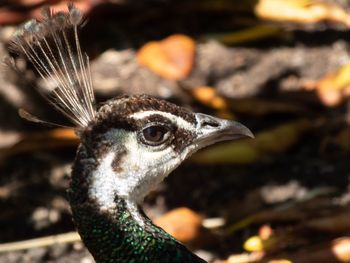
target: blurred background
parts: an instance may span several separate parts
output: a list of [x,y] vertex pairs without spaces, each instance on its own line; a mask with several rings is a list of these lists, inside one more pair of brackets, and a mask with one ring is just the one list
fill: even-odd
[[[88,0],[73,2],[83,11],[86,21],[80,32],[81,43],[90,58],[94,88],[99,103],[120,94],[145,93],[166,99],[193,110],[240,121],[253,131],[257,138],[224,143],[202,150],[171,174],[160,187],[145,200],[144,209],[149,217],[209,262],[241,263],[248,262],[319,262],[350,262],[350,57],[348,40],[350,35],[350,2],[345,0],[201,0],[197,1],[173,0]],[[49,106],[34,88],[42,84],[30,64],[16,57],[16,61],[23,74],[18,74],[0,63],[0,262],[75,262],[88,263],[93,261],[74,231],[66,196],[71,165],[79,142],[71,128],[53,128],[29,122],[19,117],[17,109],[22,108],[45,120],[70,126],[69,122]],[[30,0],[1,0],[0,5],[0,59],[7,58],[10,39],[20,24],[29,19],[40,19],[42,5],[50,5],[55,11],[66,10],[68,1]]]

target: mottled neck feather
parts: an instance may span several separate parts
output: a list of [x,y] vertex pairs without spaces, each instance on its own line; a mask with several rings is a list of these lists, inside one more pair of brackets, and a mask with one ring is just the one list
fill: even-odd
[[135,219],[134,212],[130,211],[128,201],[116,195],[114,199],[115,203],[114,209],[102,210],[96,202],[90,196],[89,192],[91,185],[92,172],[95,171],[99,164],[94,153],[83,146],[80,146],[72,172],[72,179],[69,192],[69,197],[74,220],[77,228],[85,244],[98,263],[130,262],[206,262],[201,259],[192,253],[185,247],[162,229],[154,225],[141,210],[137,211],[143,223]]

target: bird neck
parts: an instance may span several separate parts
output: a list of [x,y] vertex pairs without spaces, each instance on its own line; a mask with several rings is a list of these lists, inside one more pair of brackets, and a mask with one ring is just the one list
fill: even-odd
[[204,262],[162,229],[154,225],[148,217],[139,209],[137,205],[125,198],[116,194],[113,198],[114,202],[114,206],[107,209],[101,209],[100,205],[95,198],[91,196],[91,190],[94,178],[94,173],[99,165],[98,159],[93,156],[97,153],[91,152],[84,146],[80,146],[72,171],[72,177],[69,192],[69,199],[75,224],[80,235],[84,243],[97,262],[102,263],[107,262],[111,263],[116,262]]

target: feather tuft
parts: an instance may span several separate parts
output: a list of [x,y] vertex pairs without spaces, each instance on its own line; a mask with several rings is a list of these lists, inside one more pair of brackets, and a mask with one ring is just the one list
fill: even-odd
[[88,56],[81,50],[78,34],[78,26],[80,26],[83,20],[82,13],[72,4],[68,4],[68,12],[60,12],[54,13],[50,8],[46,7],[42,9],[43,20],[39,22],[35,20],[31,20],[22,25],[13,36],[10,47],[15,53],[25,56],[33,65],[39,74],[47,83],[49,87],[54,83],[54,88],[49,88],[41,92],[56,108],[70,119],[73,123],[79,127],[86,127],[96,116],[95,99],[93,91],[89,60]]

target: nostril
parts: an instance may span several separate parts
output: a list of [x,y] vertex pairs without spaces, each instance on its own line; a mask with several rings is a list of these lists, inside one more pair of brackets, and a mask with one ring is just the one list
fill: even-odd
[[196,115],[198,126],[201,128],[206,128],[210,129],[214,128],[218,128],[222,126],[221,120],[212,116],[200,113],[197,113]]
[[219,127],[220,124],[217,122],[213,120],[204,120],[202,123],[202,127],[207,127],[207,126],[215,128],[215,127]]

